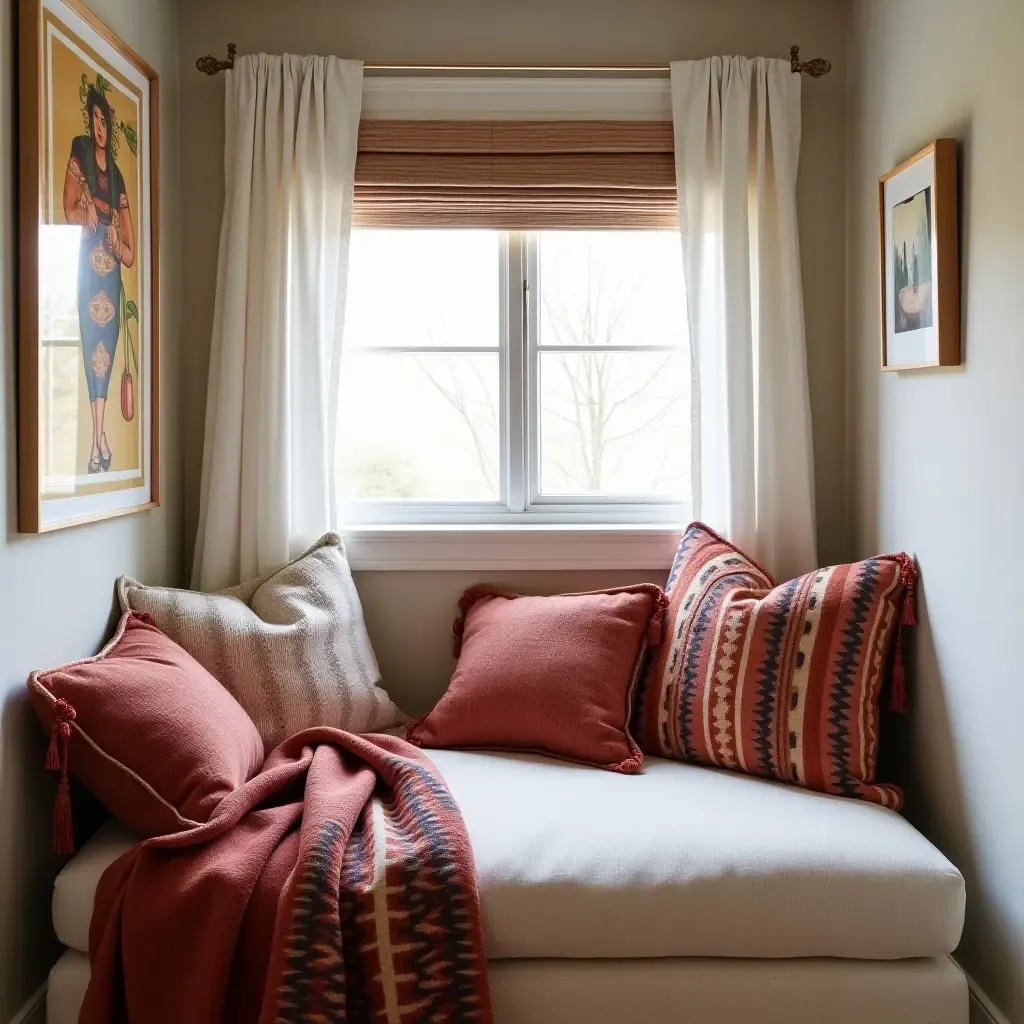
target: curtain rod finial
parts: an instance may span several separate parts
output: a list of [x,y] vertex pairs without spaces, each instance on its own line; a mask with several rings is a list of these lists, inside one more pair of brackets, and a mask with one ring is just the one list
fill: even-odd
[[201,57],[196,62],[196,66],[199,71],[211,76],[215,75],[221,71],[233,69],[237,49],[235,43],[229,43],[227,48],[228,52],[227,60],[221,60],[209,54]]
[[831,62],[822,58],[816,58],[806,62],[799,60],[799,46],[793,45],[790,52],[791,67],[792,73],[804,73],[814,78],[819,78],[829,73],[832,68]]

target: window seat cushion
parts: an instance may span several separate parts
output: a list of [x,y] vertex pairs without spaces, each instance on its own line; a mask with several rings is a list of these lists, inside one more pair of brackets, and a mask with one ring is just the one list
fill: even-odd
[[[965,889],[961,874],[932,844],[895,812],[871,803],[847,800],[748,776],[649,757],[640,775],[626,776],[526,754],[428,750],[461,809],[473,849],[480,888],[486,952],[489,958],[828,957],[881,960],[940,956],[955,950],[963,925]],[[56,934],[68,946],[85,951],[93,897],[101,872],[135,841],[122,827],[110,825],[64,868],[56,883],[53,909]]]

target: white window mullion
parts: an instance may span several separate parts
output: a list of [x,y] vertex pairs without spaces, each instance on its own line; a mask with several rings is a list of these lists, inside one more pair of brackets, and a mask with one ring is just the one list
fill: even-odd
[[501,386],[505,435],[502,448],[505,460],[504,485],[504,500],[512,513],[524,512],[529,500],[527,480],[527,453],[524,447],[526,416],[526,385],[524,339],[528,300],[525,288],[524,236],[519,233],[508,233],[504,250],[502,300],[502,320],[504,356],[502,360],[503,377]]
[[524,359],[526,383],[524,431],[526,440],[527,466],[527,509],[534,505],[540,492],[540,366],[538,346],[540,331],[540,309],[542,298],[540,293],[539,250],[537,235],[533,233],[524,236],[524,269],[528,299],[525,308],[526,316],[524,346]]

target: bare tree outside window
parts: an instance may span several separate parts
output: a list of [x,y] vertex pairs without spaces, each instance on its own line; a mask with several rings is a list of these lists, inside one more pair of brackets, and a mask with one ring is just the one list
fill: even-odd
[[682,454],[687,442],[683,417],[687,382],[681,364],[682,318],[673,301],[671,276],[664,273],[666,262],[671,270],[671,241],[641,233],[543,233],[540,239],[540,336],[539,340],[541,485],[543,492],[594,495],[678,493],[685,485]]
[[[509,243],[499,231],[397,231],[354,232],[341,388],[337,454],[342,501],[500,502],[505,467],[501,430],[502,396],[500,309],[518,302],[516,271],[502,273],[502,247]],[[523,436],[509,439],[513,452],[536,453],[538,496],[558,500],[683,501],[689,489],[689,373],[679,240],[668,232],[544,232],[521,237],[530,306],[527,320],[535,337],[508,339],[512,359],[522,358],[528,398]]]
[[[670,371],[673,354],[659,354],[653,364],[640,353],[615,358],[624,343],[620,329],[623,317],[638,290],[639,277],[612,276],[606,267],[595,262],[593,252],[587,252],[585,286],[566,295],[563,289],[549,287],[541,292],[545,323],[550,326],[551,344],[578,348],[580,352],[542,354],[542,417],[551,417],[569,430],[558,434],[561,444],[553,444],[548,458],[572,489],[591,494],[607,493],[637,443],[642,443],[648,430],[667,418],[678,403],[678,394],[654,387],[661,376]],[[656,492],[670,482],[666,475],[667,453],[663,452],[649,488]],[[634,413],[641,404],[645,407],[642,417]],[[547,387],[548,364],[553,381]]]

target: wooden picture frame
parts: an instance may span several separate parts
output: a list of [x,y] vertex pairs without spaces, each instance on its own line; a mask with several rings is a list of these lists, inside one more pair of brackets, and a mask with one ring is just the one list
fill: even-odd
[[936,140],[878,180],[882,330],[881,361],[882,370],[906,370],[959,365],[961,361],[956,140],[947,138]]
[[156,72],[78,0],[19,0],[19,338],[18,342],[19,460],[19,530],[37,534],[151,508],[159,505],[159,81]]

